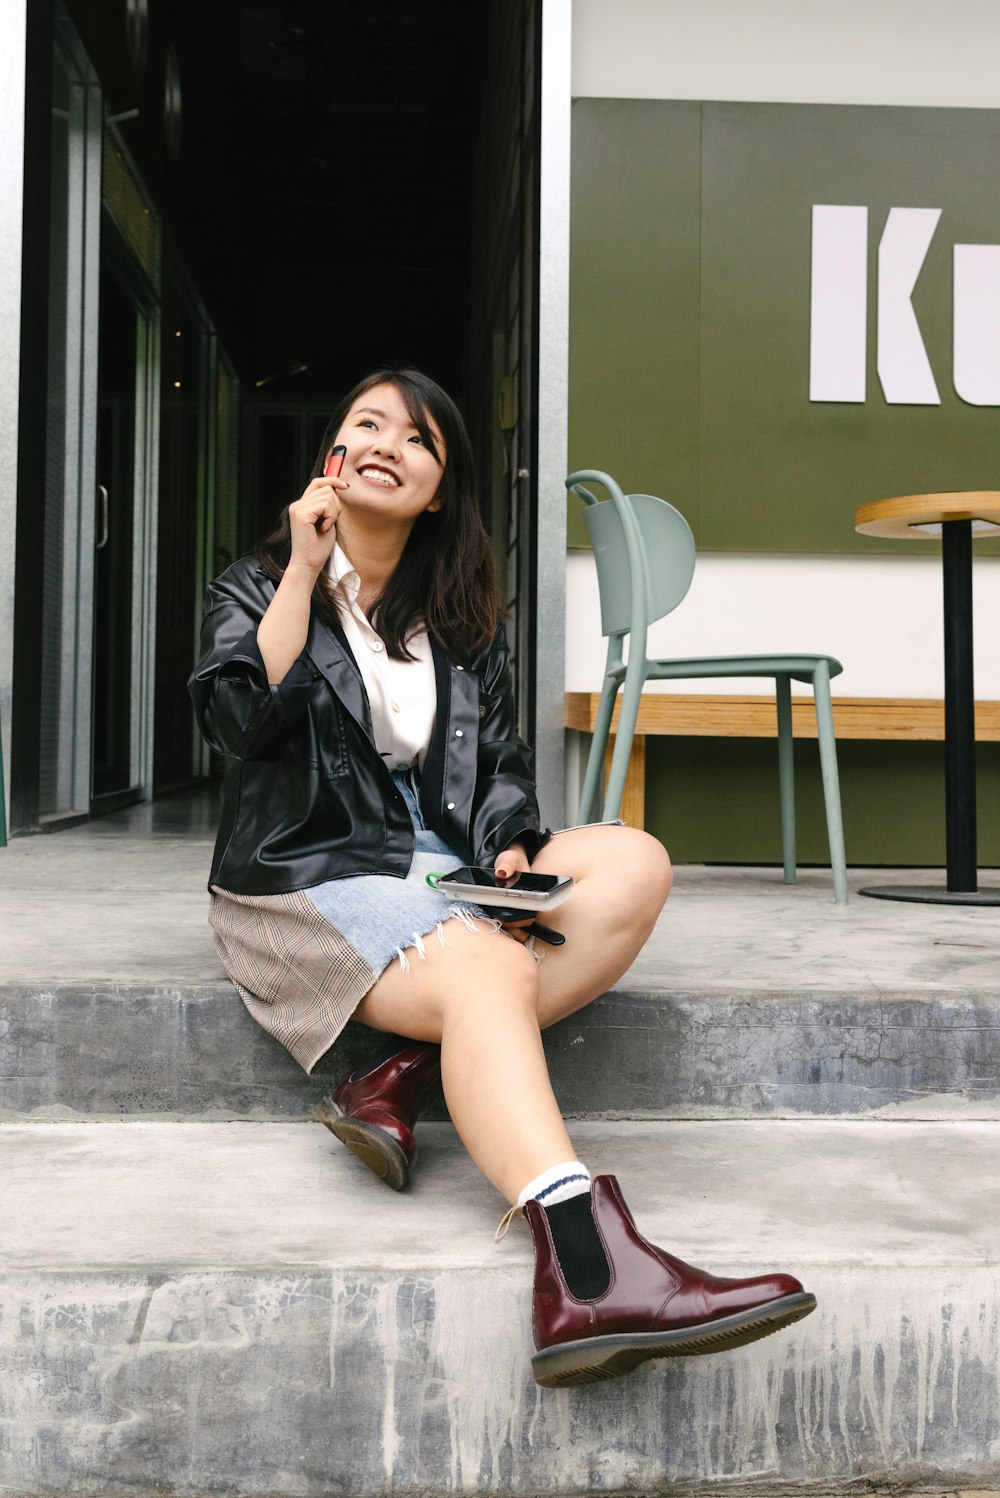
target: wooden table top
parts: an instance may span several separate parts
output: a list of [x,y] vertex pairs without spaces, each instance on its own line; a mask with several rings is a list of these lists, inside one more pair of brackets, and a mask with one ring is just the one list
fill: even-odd
[[[905,496],[877,501],[857,508],[854,528],[861,533],[890,539],[935,540],[940,538],[940,531],[927,531],[916,527],[957,520],[979,520],[990,523],[1000,535],[1000,491],[959,491]],[[984,530],[981,534],[993,534]]]

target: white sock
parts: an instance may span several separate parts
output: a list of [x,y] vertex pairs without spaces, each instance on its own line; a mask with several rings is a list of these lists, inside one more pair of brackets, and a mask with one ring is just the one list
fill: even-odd
[[550,1206],[588,1192],[591,1184],[590,1174],[586,1167],[578,1161],[573,1160],[555,1165],[534,1178],[520,1192],[517,1205],[523,1207],[526,1201],[533,1198],[545,1206]]

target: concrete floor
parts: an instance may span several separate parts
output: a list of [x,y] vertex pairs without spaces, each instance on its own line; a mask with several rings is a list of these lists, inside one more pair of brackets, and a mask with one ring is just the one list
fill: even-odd
[[[0,1257],[4,1272],[150,1266],[253,1268],[324,1263],[451,1267],[528,1267],[532,1260],[529,1234],[518,1221],[499,1246],[493,1236],[507,1205],[475,1168],[450,1125],[420,1123],[420,1165],[407,1192],[390,1192],[317,1123],[132,1122],[27,1123],[0,1126],[6,1197],[18,1207],[0,1218]],[[644,1232],[683,1257],[721,1269],[780,1264],[865,1269],[938,1267],[951,1273],[978,1268],[995,1260],[995,1208],[1000,1199],[1000,1125],[987,1121],[901,1124],[841,1120],[743,1121],[573,1122],[573,1144],[594,1173],[616,1174]]]
[[[804,869],[797,886],[784,886],[779,869],[686,866],[677,869],[675,889],[657,929],[628,976],[629,987],[715,991],[742,987],[786,991],[957,990],[991,994],[1000,980],[1000,925],[995,908],[902,904],[856,896],[865,883],[932,883],[933,870],[853,870],[849,906],[835,906],[828,870]],[[60,833],[17,839],[0,852],[0,927],[4,932],[0,980],[27,982],[103,981],[202,984],[225,981],[206,921],[206,884],[214,838],[215,793],[202,791],[132,808]],[[993,872],[982,883],[998,883]]]
[[[25,1117],[0,1124],[5,1191],[0,1227],[0,1361],[16,1371],[3,1383],[5,1492],[241,1494],[245,1495],[414,1492],[546,1493],[708,1491],[828,1493],[856,1485],[947,1491],[997,1487],[996,1417],[1000,1370],[994,1227],[1000,1195],[1000,1120],[990,1111],[1000,940],[995,909],[894,904],[856,896],[860,883],[930,879],[928,872],[852,873],[850,905],[835,906],[828,870],[810,870],[790,889],[775,869],[682,868],[659,926],[596,1029],[567,1034],[572,1071],[618,1056],[634,1108],[678,1086],[689,1116],[641,1121],[574,1119],[570,1130],[580,1158],[619,1177],[643,1231],[684,1257],[721,1272],[780,1266],[799,1273],[820,1300],[816,1315],[724,1360],[693,1358],[594,1389],[538,1392],[530,1379],[529,1240],[522,1222],[497,1246],[492,1234],[505,1204],[466,1158],[450,1125],[421,1123],[419,1169],[407,1193],[389,1193],[317,1124],[266,1112],[252,1122],[210,1121],[184,1112],[220,1071],[260,1089],[255,1057],[266,1041],[233,1003],[205,921],[215,796],[179,796],[0,850],[0,981],[12,997],[3,1043]],[[827,1114],[833,1087],[883,1085],[927,1117],[758,1116],[761,1089],[802,1071]],[[159,1122],[128,1111],[128,1097],[170,1091]],[[52,1079],[65,1119],[28,1092]],[[132,1004],[128,1048],[118,1018]],[[701,1117],[690,1098],[724,1112]]]

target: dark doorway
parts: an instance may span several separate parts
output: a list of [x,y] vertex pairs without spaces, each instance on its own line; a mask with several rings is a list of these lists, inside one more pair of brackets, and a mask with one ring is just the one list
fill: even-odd
[[114,270],[106,263],[102,265],[100,285],[98,396],[97,501],[94,584],[94,640],[92,796],[95,810],[119,804],[122,797],[134,792],[133,715],[134,698],[133,665],[133,593],[138,345],[138,311]]
[[175,0],[169,9],[183,108],[175,159],[167,168],[170,196],[188,262],[248,395],[283,401],[332,400],[377,362],[418,362],[458,396],[467,387],[469,305],[476,294],[470,275],[475,163],[487,62],[488,5],[459,0],[355,0],[334,5],[325,0],[225,0],[213,6],[211,27],[199,0]]
[[[179,789],[210,769],[193,732],[184,683],[196,653],[203,584],[270,527],[277,511],[301,491],[333,400],[377,364],[416,364],[441,382],[463,407],[476,445],[487,515],[502,563],[524,730],[531,728],[531,510],[534,503],[538,46],[541,0],[218,0],[207,10],[201,0],[151,0],[143,39],[114,0],[65,0],[102,84],[104,114],[164,230],[162,272],[152,278],[154,333],[124,282],[109,269],[101,283],[101,393],[94,761],[94,801]],[[136,382],[136,359],[154,358],[158,339],[159,402]],[[148,586],[137,617],[133,599],[156,570],[154,652]],[[141,468],[139,492],[129,497],[129,483]]]

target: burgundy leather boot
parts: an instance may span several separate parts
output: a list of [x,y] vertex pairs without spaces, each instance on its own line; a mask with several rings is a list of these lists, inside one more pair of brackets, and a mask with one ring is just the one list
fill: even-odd
[[417,1042],[393,1054],[364,1075],[351,1074],[314,1108],[314,1116],[335,1134],[362,1162],[396,1191],[404,1188],[418,1156],[413,1127],[440,1083],[440,1046]]
[[693,1267],[646,1241],[638,1232],[614,1176],[595,1176],[591,1196],[594,1224],[607,1261],[606,1288],[592,1299],[576,1298],[569,1290],[555,1248],[546,1209],[533,1199],[526,1203],[525,1212],[533,1238],[536,1260],[532,1316],[536,1354],[531,1362],[537,1384],[561,1388],[620,1377],[646,1360],[715,1352],[754,1341],[808,1315],[817,1302],[791,1275],[776,1273],[745,1279],[718,1278]]

